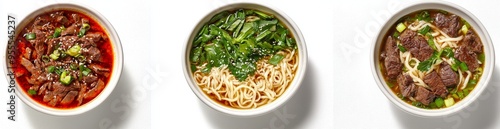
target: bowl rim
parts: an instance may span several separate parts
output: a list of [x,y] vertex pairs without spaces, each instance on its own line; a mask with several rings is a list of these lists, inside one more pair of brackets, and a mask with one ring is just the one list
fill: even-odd
[[[47,106],[34,100],[26,94],[22,88],[18,84],[18,80],[14,78],[15,82],[15,90],[18,92],[15,92],[16,96],[27,105],[37,111],[47,114],[55,116],[72,116],[82,114],[89,111],[93,109],[102,103],[112,93],[118,82],[120,78],[123,67],[123,52],[120,39],[116,31],[109,21],[101,14],[96,10],[87,5],[75,2],[55,2],[53,3],[48,3],[37,8],[28,13],[17,22],[16,23],[16,30],[15,39],[19,36],[22,29],[34,19],[38,15],[53,11],[62,10],[66,10],[78,12],[88,16],[100,24],[106,33],[111,43],[114,53],[113,66],[111,76],[105,88],[93,99],[85,104],[79,106],[74,108],[64,109],[55,108]],[[8,47],[5,47],[6,50],[3,63],[7,65],[3,69],[6,74],[10,73],[12,64],[8,63]],[[9,82],[11,80],[9,76],[5,76]]]
[[[186,81],[193,92],[203,103],[207,105],[211,108],[218,111],[229,115],[243,117],[259,116],[270,112],[276,109],[288,101],[294,95],[301,85],[307,66],[307,52],[306,43],[302,34],[299,28],[291,18],[282,11],[277,8],[265,3],[249,2],[232,2],[213,9],[204,15],[196,24],[190,32],[189,36],[184,44],[184,48],[182,51],[182,65],[184,74]],[[289,85],[285,92],[277,99],[270,103],[254,109],[238,109],[232,108],[228,106],[223,105],[216,102],[207,96],[193,81],[192,74],[190,69],[190,65],[189,56],[193,39],[204,24],[212,17],[216,14],[226,10],[241,9],[239,8],[252,9],[262,11],[267,13],[272,14],[276,17],[283,23],[287,26],[294,36],[297,43],[299,58],[299,65],[296,72],[295,76],[293,80]]]
[[[486,29],[477,17],[464,8],[451,2],[441,1],[418,1],[410,3],[394,13],[391,17],[386,20],[376,36],[374,37],[370,52],[370,63],[373,77],[381,92],[397,107],[407,113],[421,117],[436,117],[453,115],[469,105],[476,100],[487,87],[494,69],[495,61],[495,57],[494,48],[490,37]],[[438,9],[447,11],[459,16],[469,22],[476,32],[484,46],[483,48],[486,58],[484,66],[484,70],[479,82],[469,95],[459,102],[455,103],[453,106],[439,109],[426,109],[418,108],[403,101],[394,94],[384,81],[380,70],[379,57],[382,41],[389,27],[393,25],[400,18],[410,13],[422,10],[427,10],[430,9]]]

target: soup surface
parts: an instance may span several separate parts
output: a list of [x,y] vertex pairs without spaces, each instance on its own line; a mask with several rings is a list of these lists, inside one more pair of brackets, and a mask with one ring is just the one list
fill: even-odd
[[255,10],[245,9],[237,9],[239,10],[224,11],[215,15],[200,29],[191,46],[190,63],[194,79],[196,83],[203,92],[213,100],[223,105],[239,109],[250,109],[259,107],[272,102],[283,94],[293,79],[295,75],[299,58],[295,40],[289,29],[285,26],[276,18],[272,15]]
[[381,48],[380,63],[382,73],[386,82],[393,92],[406,102],[420,108],[431,109],[436,109],[449,107],[462,100],[474,89],[482,74],[485,60],[482,42],[468,22],[456,15],[442,10],[422,10],[404,16],[393,25],[386,34]]
[[94,99],[106,86],[109,80],[112,70],[114,56],[112,46],[104,29],[97,22],[87,15],[77,12],[66,10],[59,10],[41,14],[35,17],[20,33],[15,42],[15,60],[13,69],[18,83],[25,93],[38,102],[49,107],[61,109],[75,108],[84,104]]

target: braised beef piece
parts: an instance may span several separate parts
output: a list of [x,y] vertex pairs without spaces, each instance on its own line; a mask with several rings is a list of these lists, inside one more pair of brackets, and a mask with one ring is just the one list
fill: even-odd
[[98,61],[102,61],[100,60],[101,54],[101,53],[99,49],[95,47],[91,46],[93,47],[87,48],[82,48],[81,51],[82,55],[83,55],[87,58],[89,59],[87,60]]
[[479,38],[475,35],[473,31],[469,30],[466,34],[464,39],[463,40],[463,44],[464,44],[470,47],[472,51],[476,52],[477,53],[481,53],[482,51],[483,46]]
[[105,68],[100,65],[95,64],[91,64],[89,67],[92,71],[97,73],[98,74],[103,75],[107,77],[109,77],[110,68],[109,70],[109,68]]
[[424,61],[428,59],[432,56],[433,52],[433,49],[428,45],[427,41],[423,36],[419,35],[414,31],[408,29],[404,31],[403,32],[400,36],[401,43],[412,55],[420,61]]
[[435,95],[425,88],[424,87],[418,86],[416,94],[415,99],[425,105],[429,105],[434,100],[435,96]]
[[80,25],[77,21],[77,23],[74,23],[61,32],[61,36],[74,35],[76,35],[78,33],[77,30],[79,27],[80,29],[81,23]]
[[84,97],[84,99],[92,98],[96,97],[99,93],[99,92],[103,90],[105,85],[103,81],[99,79],[97,82],[92,83],[90,87],[92,88],[87,92],[85,93],[83,97]]
[[38,71],[34,64],[29,60],[25,58],[21,58],[20,64],[24,66],[28,72],[32,73],[30,74],[35,74],[37,71],[38,73]]
[[449,16],[449,17],[441,13],[437,13],[434,17],[434,21],[437,27],[438,27],[444,32],[451,37],[457,37],[462,26],[460,22],[460,18],[458,16],[454,15]]
[[431,72],[424,76],[424,81],[430,88],[433,93],[443,98],[445,98],[448,94],[448,92],[445,86],[442,81],[440,76],[434,71]]
[[400,92],[403,96],[404,97],[410,97],[414,96],[414,94],[416,90],[417,86],[415,86],[414,82],[410,75],[406,74],[400,74],[397,78],[398,88],[399,86]]
[[78,91],[70,91],[70,93],[69,91],[61,101],[60,104],[63,105],[68,105],[72,103],[75,98],[78,94]]
[[454,57],[458,59],[460,61],[465,63],[470,71],[474,71],[479,67],[479,63],[477,58],[477,54],[471,50],[471,48],[466,45],[460,45],[458,49],[457,48],[454,54]]
[[444,85],[444,86],[448,87],[452,87],[458,84],[459,78],[458,79],[458,74],[452,70],[451,66],[446,62],[442,62],[440,65],[439,71],[439,75],[441,78]]
[[402,70],[402,65],[399,56],[399,51],[395,40],[390,36],[388,36],[385,46],[385,53],[384,64],[387,75],[390,79],[396,79],[396,77],[400,74]]

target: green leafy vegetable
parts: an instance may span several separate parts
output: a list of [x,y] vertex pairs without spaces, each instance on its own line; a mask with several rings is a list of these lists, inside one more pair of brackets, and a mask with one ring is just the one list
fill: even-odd
[[420,12],[417,16],[417,18],[419,21],[422,20],[428,22],[430,22],[432,20],[428,11],[424,11]]
[[418,70],[423,71],[428,71],[432,66],[432,65],[436,63],[436,61],[440,60],[440,58],[439,58],[441,54],[441,52],[434,52],[432,56],[428,59],[424,61],[419,63],[417,67]]
[[397,31],[396,30],[393,34],[393,38],[398,38],[400,35],[401,34]]
[[459,64],[460,69],[463,71],[468,71],[469,70],[466,63],[462,62]]
[[418,31],[418,33],[423,34],[421,35],[425,35],[432,30],[430,28],[427,24],[426,26]]
[[398,44],[397,46],[401,52],[406,52],[406,50],[402,45]]
[[443,49],[442,54],[444,56],[448,58],[454,57],[454,53],[452,49],[453,48],[447,47]]
[[436,46],[433,39],[435,38],[429,33],[427,33],[426,36],[428,37],[428,41],[427,41],[429,46],[434,50],[437,50]]
[[281,61],[284,57],[284,56],[280,54],[276,54],[274,55],[269,59],[268,63],[275,65],[277,65],[280,61],[281,63]]
[[227,66],[229,70],[238,80],[243,81],[249,76],[254,74],[257,66],[256,62],[265,57],[270,57],[268,63],[273,64],[277,64],[285,57],[275,53],[287,49],[297,49],[296,42],[288,30],[274,16],[255,10],[241,9],[233,12],[225,11],[215,15],[201,28],[192,43],[189,59],[191,64],[191,70],[195,71],[199,70],[204,73],[209,73],[213,67]]

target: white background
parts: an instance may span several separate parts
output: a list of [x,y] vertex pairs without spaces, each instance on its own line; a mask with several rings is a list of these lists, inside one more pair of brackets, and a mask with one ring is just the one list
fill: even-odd
[[[10,128],[51,128],[55,129],[78,128],[86,129],[112,126],[117,129],[160,128],[239,129],[272,129],[272,126],[296,129],[369,128],[499,128],[499,84],[500,71],[495,69],[489,88],[484,91],[491,94],[484,95],[471,107],[461,113],[445,118],[421,118],[410,115],[402,111],[389,102],[377,87],[372,76],[369,63],[369,50],[375,33],[389,16],[378,14],[385,11],[392,15],[390,3],[396,3],[397,10],[412,1],[386,0],[373,1],[369,0],[317,1],[311,0],[296,1],[276,0],[258,2],[277,7],[291,17],[300,28],[306,40],[309,56],[307,72],[301,87],[292,99],[274,112],[253,118],[239,118],[225,115],[208,107],[195,96],[187,84],[183,75],[181,61],[182,48],[196,23],[211,10],[228,3],[236,2],[240,0],[189,0],[156,2],[144,1],[130,2],[92,0],[80,2],[97,10],[111,22],[120,36],[125,56],[124,70],[119,83],[115,90],[106,101],[95,109],[79,116],[67,117],[56,117],[38,113],[17,99],[17,122],[7,121],[5,112],[0,114],[0,125]],[[470,2],[466,0],[452,1],[467,9],[478,17],[488,30],[493,42],[500,40],[494,36],[500,34],[499,16],[495,13],[500,12],[499,2],[493,1]],[[12,1],[0,1],[0,40],[6,41],[6,13],[16,14],[19,19],[36,8],[55,1]],[[6,91],[7,80],[0,77],[0,102],[6,102],[8,95]],[[296,117],[287,119],[280,119],[283,112]],[[4,53],[6,44],[0,45],[0,53]],[[366,35],[368,40],[356,39],[361,35]],[[346,55],[346,50],[352,53]]]
[[[385,13],[392,14],[393,6],[398,10],[407,4],[414,1],[386,0],[369,1],[353,0],[351,1],[342,1],[342,4],[331,4],[334,11],[333,17],[335,17],[333,29],[339,31],[334,31],[334,43],[339,47],[334,47],[334,73],[342,73],[340,74],[334,74],[334,124],[334,128],[378,128],[383,129],[390,128],[419,129],[469,129],[500,128],[499,118],[500,114],[500,107],[499,98],[500,91],[499,87],[500,83],[498,79],[500,75],[499,65],[495,68],[489,86],[478,99],[462,112],[448,117],[440,118],[422,118],[411,115],[401,110],[389,101],[379,89],[373,78],[370,66],[369,53],[375,34],[389,17],[385,15],[380,15]],[[488,31],[495,47],[497,47],[496,60],[500,59],[498,54],[500,28],[498,11],[500,13],[500,1],[489,0],[485,1],[453,0],[452,2],[467,9],[479,19]],[[364,34],[369,38],[367,42],[361,38]],[[344,50],[352,52],[352,54],[346,54]]]

